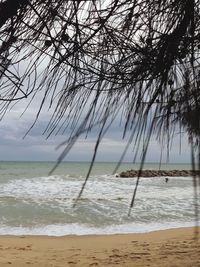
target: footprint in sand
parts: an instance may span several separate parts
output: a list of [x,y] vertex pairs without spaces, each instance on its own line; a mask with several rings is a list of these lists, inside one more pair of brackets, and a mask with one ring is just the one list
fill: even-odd
[[123,256],[116,254],[113,255],[109,257],[112,257],[117,258],[121,258]]
[[116,253],[120,251],[118,249],[114,249],[113,248],[112,252]]
[[68,264],[77,264],[77,262],[73,261],[69,261]]

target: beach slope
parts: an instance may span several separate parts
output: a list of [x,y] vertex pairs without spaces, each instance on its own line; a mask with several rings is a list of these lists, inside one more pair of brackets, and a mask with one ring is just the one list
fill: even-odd
[[79,267],[83,266],[88,267],[109,267],[113,266],[134,267],[154,266],[171,267],[200,267],[200,241],[194,238],[194,228],[181,228],[169,230],[159,231],[149,233],[141,234],[111,235],[93,236],[67,236],[59,237],[37,236],[0,236],[0,266],[11,266],[22,267],[27,266],[36,267],[75,267]]

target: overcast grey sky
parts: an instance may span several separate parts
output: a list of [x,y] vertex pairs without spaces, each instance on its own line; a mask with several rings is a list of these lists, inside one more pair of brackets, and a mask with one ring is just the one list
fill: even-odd
[[[62,147],[60,150],[56,150],[57,145],[58,145],[68,137],[65,135],[51,136],[47,141],[42,134],[50,118],[50,113],[44,109],[37,123],[24,140],[23,137],[33,122],[36,114],[37,109],[32,105],[21,118],[20,116],[24,109],[26,103],[22,102],[17,105],[9,112],[5,116],[0,123],[0,131],[1,135],[0,142],[0,147],[1,151],[0,156],[0,160],[8,160],[49,161],[56,160],[62,151]],[[99,148],[97,159],[99,161],[118,161],[126,145],[126,140],[122,140],[122,130],[119,126],[119,122],[116,121],[108,133],[103,140]],[[95,140],[96,135],[95,132],[90,134],[86,140],[84,136],[80,138],[65,160],[74,161],[90,161],[94,150]],[[183,163],[190,162],[190,149],[187,143],[187,137],[182,137],[181,154],[179,154],[179,134],[175,135],[175,136],[170,154],[170,163]],[[159,162],[161,150],[160,144],[155,140],[151,140],[146,161],[149,162]],[[125,161],[132,161],[134,157],[133,149],[133,145],[130,145]],[[163,158],[164,163],[166,160],[166,149]],[[136,161],[140,161],[139,157]]]

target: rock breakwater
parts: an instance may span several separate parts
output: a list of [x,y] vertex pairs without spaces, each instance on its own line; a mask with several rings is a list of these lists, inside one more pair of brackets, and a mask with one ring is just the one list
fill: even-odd
[[[159,177],[163,176],[176,177],[186,177],[196,175],[200,175],[200,173],[199,171],[187,170],[142,170],[141,175],[141,177]],[[139,173],[139,171],[137,170],[126,170],[128,171],[124,171],[119,174],[119,177],[137,177]]]

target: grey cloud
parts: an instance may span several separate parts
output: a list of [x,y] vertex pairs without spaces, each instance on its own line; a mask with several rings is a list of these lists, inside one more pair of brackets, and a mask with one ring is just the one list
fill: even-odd
[[[50,118],[51,114],[45,106],[35,126],[23,140],[22,138],[35,120],[36,112],[36,108],[33,104],[21,118],[20,116],[24,109],[26,103],[21,103],[20,105],[16,105],[4,118],[0,123],[0,147],[1,151],[0,160],[56,160],[63,148],[57,151],[55,149],[60,143],[68,138],[69,134],[69,130],[63,135],[52,135],[47,141],[42,134]],[[104,161],[118,161],[126,145],[127,139],[130,132],[127,132],[127,137],[122,141],[123,129],[120,125],[120,117],[117,117],[106,134],[100,145],[97,157],[97,160]],[[99,131],[99,127],[97,127],[87,135],[87,139],[85,139],[85,134],[82,135],[66,159],[69,160],[91,160],[97,136]],[[177,134],[175,137],[172,149],[170,153],[170,158],[172,162],[186,162],[190,161],[190,152],[186,137],[182,137],[182,154],[179,156],[179,138]],[[147,161],[159,161],[161,149],[159,143],[152,139],[147,155]],[[134,157],[133,151],[134,147],[134,143],[129,146],[125,160],[130,162]],[[166,160],[166,149],[164,155],[164,160]],[[138,156],[138,161],[141,161]],[[142,147],[141,145],[140,150],[141,152]]]

